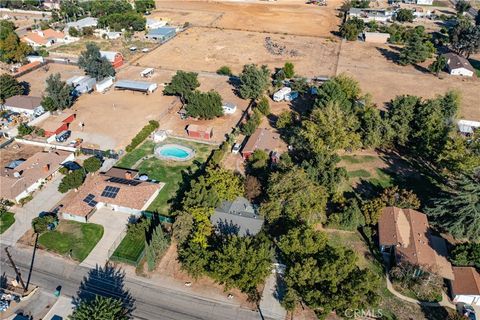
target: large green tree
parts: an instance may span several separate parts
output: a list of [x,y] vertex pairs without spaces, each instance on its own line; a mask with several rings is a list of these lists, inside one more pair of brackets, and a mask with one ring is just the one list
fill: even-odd
[[135,10],[140,13],[144,14],[148,11],[155,9],[155,1],[153,0],[135,0],[134,2]]
[[43,97],[42,105],[46,110],[50,111],[63,110],[70,107],[73,102],[71,94],[73,90],[71,86],[67,85],[66,82],[62,81],[59,73],[51,74],[46,80],[46,88],[45,90],[46,96]]
[[250,64],[244,66],[242,73],[240,75],[240,80],[239,93],[241,98],[246,99],[258,99],[263,95],[269,84],[270,72],[267,67],[268,66],[263,65],[260,67],[254,64]]
[[29,53],[33,52],[33,49],[29,45],[24,42],[22,42],[14,31],[0,34],[1,37],[5,36],[5,39],[0,38],[0,61],[8,63],[23,62],[25,58]]
[[427,209],[427,214],[431,217],[430,221],[434,224],[448,231],[455,237],[459,239],[467,239],[471,241],[480,241],[480,182],[478,178],[466,176],[459,180],[454,182],[453,187],[450,187],[447,193],[438,197],[433,200],[433,205]]
[[179,70],[172,78],[170,83],[165,86],[163,93],[167,95],[176,95],[180,97],[183,103],[185,103],[186,96],[194,90],[200,86],[200,84],[197,78],[199,74],[192,72],[187,72]]
[[12,76],[8,74],[5,73],[0,76],[0,102],[3,103],[10,97],[23,94],[24,90],[21,84]]
[[390,103],[388,107],[388,121],[394,133],[394,137],[393,138],[394,142],[402,146],[406,145],[409,140],[411,133],[411,127],[410,123],[413,121],[415,114],[416,107],[420,100],[420,98],[415,96],[408,95],[396,96]]
[[412,10],[403,8],[398,10],[397,9],[395,16],[395,20],[401,22],[413,22],[414,18],[414,15]]
[[435,52],[435,48],[432,43],[428,40],[423,39],[423,38],[415,33],[406,43],[406,45],[401,49],[399,57],[399,63],[402,65],[416,64],[424,61],[432,56]]
[[363,30],[365,26],[364,21],[355,17],[354,17],[345,21],[340,28],[340,33],[342,37],[350,41],[354,41],[357,40],[358,36]]
[[58,190],[59,192],[64,193],[72,189],[75,189],[79,187],[83,184],[85,178],[85,174],[83,170],[76,170],[74,171],[69,173],[63,177],[59,185]]
[[90,301],[84,301],[79,304],[75,309],[72,314],[69,318],[71,320],[113,320],[111,319],[120,320],[128,320],[129,318],[124,308],[122,301],[118,299],[104,297],[102,296],[96,295],[95,299]]
[[79,67],[83,69],[88,75],[97,79],[97,80],[101,80],[106,77],[115,75],[115,71],[111,63],[106,58],[101,56],[100,49],[95,43],[90,42],[86,44],[86,50],[81,52],[78,62]]
[[463,18],[458,18],[455,23],[453,27],[449,29],[449,40],[450,48],[458,54],[466,56],[467,58],[472,54],[479,52],[480,48],[480,25],[473,25],[469,19]]
[[186,107],[187,115],[194,118],[207,119],[212,119],[223,115],[222,103],[222,99],[219,93],[215,91],[210,91],[204,93],[196,90],[187,94],[186,98],[187,102]]

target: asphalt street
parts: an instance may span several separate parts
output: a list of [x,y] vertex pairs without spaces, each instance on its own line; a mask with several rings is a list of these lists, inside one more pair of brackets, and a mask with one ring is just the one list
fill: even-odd
[[[53,292],[60,285],[62,295],[68,297],[76,297],[79,292],[83,294],[101,294],[126,299],[127,295],[132,297],[134,307],[133,316],[138,319],[144,319],[153,320],[157,319],[176,320],[220,319],[233,320],[262,319],[259,312],[240,308],[236,305],[221,302],[183,292],[177,291],[154,284],[149,283],[147,278],[143,281],[132,278],[118,277],[107,272],[96,272],[91,269],[67,262],[62,264],[62,260],[37,254],[35,260],[30,283],[38,286],[47,291]],[[31,252],[21,249],[9,248],[25,282],[28,276]],[[1,252],[0,271],[11,279],[16,274],[8,262],[2,245]]]

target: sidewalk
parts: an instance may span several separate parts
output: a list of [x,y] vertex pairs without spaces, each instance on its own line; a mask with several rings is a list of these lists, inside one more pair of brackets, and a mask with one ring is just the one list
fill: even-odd
[[45,184],[45,186],[34,194],[34,198],[22,207],[14,207],[12,211],[15,213],[15,223],[0,236],[0,243],[5,245],[12,246],[31,228],[31,220],[36,217],[37,217],[40,212],[49,210],[64,197],[64,194],[58,192],[58,186],[63,176],[61,174],[57,174],[52,180]]

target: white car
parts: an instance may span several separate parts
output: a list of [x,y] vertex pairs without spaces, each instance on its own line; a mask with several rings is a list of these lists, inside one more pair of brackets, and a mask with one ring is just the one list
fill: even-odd
[[149,48],[145,48],[141,50],[143,51],[141,52],[146,53],[150,51],[150,49]]
[[137,50],[137,47],[135,46],[133,46],[128,49],[133,52]]
[[232,149],[232,153],[234,154],[238,154],[241,148],[241,144],[237,143],[235,143]]

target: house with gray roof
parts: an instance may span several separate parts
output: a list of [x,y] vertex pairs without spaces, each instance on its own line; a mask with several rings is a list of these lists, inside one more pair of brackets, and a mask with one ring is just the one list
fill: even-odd
[[265,220],[259,216],[258,211],[245,197],[238,197],[233,201],[223,201],[220,206],[216,208],[214,213],[210,219],[217,231],[217,232],[228,235],[240,235],[238,236],[255,235],[260,231]]
[[69,29],[70,28],[74,28],[80,31],[84,28],[87,27],[97,27],[98,21],[98,19],[96,18],[91,17],[87,17],[76,21],[67,23],[66,26],[65,31],[68,31]]
[[164,42],[172,38],[176,35],[176,28],[172,27],[159,27],[161,28],[152,29],[146,34],[146,38],[150,40],[161,41],[159,42]]

